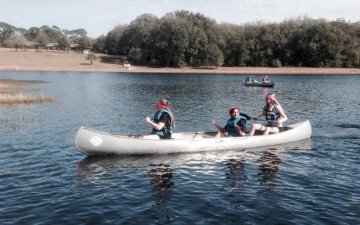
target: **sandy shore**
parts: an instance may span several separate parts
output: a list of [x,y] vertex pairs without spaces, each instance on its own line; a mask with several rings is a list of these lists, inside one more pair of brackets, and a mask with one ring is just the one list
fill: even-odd
[[90,66],[90,62],[85,59],[85,55],[72,52],[62,52],[42,50],[36,51],[33,49],[25,51],[8,48],[0,48],[0,71],[66,71],[89,72],[115,72],[138,73],[212,73],[235,74],[360,74],[360,68],[309,68],[287,67],[278,68],[260,67],[229,67],[207,68],[181,68],[177,69],[173,68],[155,68],[131,66],[130,68],[124,67],[120,62],[120,58],[101,54],[97,54],[98,59]]

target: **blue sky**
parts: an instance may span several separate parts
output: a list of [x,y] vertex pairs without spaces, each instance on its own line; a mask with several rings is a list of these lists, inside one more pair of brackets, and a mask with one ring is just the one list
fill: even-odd
[[79,28],[83,28],[88,32],[88,36],[95,38],[112,30],[116,25],[123,24],[128,24],[139,16],[145,13],[152,14],[160,18],[167,13],[179,10],[185,10],[196,13],[201,13],[207,17],[214,19],[219,23],[223,23],[242,24],[260,21],[265,22],[280,22],[286,19],[307,16],[315,19],[320,18],[331,20],[338,18],[343,18],[347,21],[355,22],[360,20],[360,0],[0,0],[0,22],[5,22],[14,26],[28,29],[31,27],[39,27],[43,25],[51,26],[55,25],[62,29],[72,30]]

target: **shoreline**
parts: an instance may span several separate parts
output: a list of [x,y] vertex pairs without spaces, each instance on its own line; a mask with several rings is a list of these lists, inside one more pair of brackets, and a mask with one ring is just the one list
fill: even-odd
[[95,54],[98,58],[92,65],[85,59],[86,55],[80,53],[49,50],[42,49],[38,52],[31,48],[26,51],[18,49],[18,51],[11,48],[0,48],[0,71],[13,72],[73,72],[107,72],[130,73],[160,73],[203,74],[225,74],[254,75],[262,75],[266,74],[271,75],[291,74],[326,75],[360,75],[360,68],[321,68],[299,67],[280,67],[276,68],[272,67],[229,67],[207,68],[193,68],[189,67],[183,68],[158,68],[138,66],[124,67],[120,62],[120,57],[101,54]]

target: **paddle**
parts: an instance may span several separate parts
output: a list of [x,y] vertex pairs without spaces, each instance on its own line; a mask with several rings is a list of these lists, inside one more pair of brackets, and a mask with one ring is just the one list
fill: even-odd
[[244,113],[240,113],[240,117],[241,116],[248,120],[257,121],[263,121],[270,122],[270,120],[255,118],[257,119],[254,119],[250,116]]
[[258,118],[254,119],[250,116],[244,113],[240,113],[240,116],[244,117],[245,119],[250,120],[257,121],[255,120],[260,121],[264,121],[271,122],[271,120],[261,119]]
[[[244,113],[240,113],[240,116],[244,117],[246,120],[252,120],[252,117]],[[212,122],[215,120],[211,120]],[[224,117],[224,119],[225,119],[225,118]]]
[[240,117],[241,116],[247,119],[247,120],[251,120],[252,118],[252,117],[244,113],[240,113]]

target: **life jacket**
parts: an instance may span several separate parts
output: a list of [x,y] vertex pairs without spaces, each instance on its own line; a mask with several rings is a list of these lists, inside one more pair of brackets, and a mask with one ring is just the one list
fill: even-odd
[[172,133],[172,131],[174,127],[174,117],[171,111],[167,109],[163,109],[161,110],[156,112],[154,116],[154,122],[158,124],[161,117],[164,113],[167,113],[170,117],[170,124],[165,123],[164,127],[160,130],[153,129],[152,132],[152,134],[155,134],[161,136],[165,136],[166,133]]
[[268,121],[268,125],[266,126],[273,126],[271,127],[278,126],[278,121],[277,121],[280,117],[280,111],[278,107],[279,106],[273,105],[274,106],[266,105],[265,106],[263,109],[263,114],[265,115],[265,119]]
[[[244,120],[246,125],[246,123],[247,121],[245,117],[239,116],[237,118],[233,119],[234,118],[229,118],[226,124],[226,129],[228,133],[238,133],[238,132],[235,127],[237,126],[237,124],[240,120]],[[246,130],[246,127],[241,127],[241,129]]]

